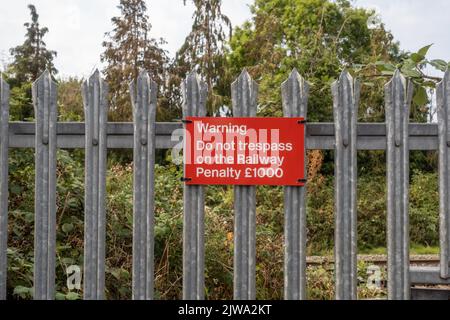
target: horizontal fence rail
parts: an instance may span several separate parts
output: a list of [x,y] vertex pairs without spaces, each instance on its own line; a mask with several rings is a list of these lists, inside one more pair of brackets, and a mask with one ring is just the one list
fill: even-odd
[[[57,122],[57,86],[47,70],[33,85],[33,99],[37,122],[8,122],[9,108],[9,87],[0,77],[0,300],[6,298],[7,260],[8,148],[34,148],[36,156],[34,299],[55,299],[56,149],[86,149],[85,206],[84,299],[105,299],[105,233],[106,161],[108,149],[134,149],[133,223],[133,300],[149,300],[154,298],[154,183],[155,149],[182,148],[183,122],[156,123],[157,87],[145,71],[130,86],[134,123],[107,123],[107,86],[98,71],[84,84],[83,93],[86,123]],[[357,169],[356,156],[358,150],[387,150],[388,276],[388,298],[401,300],[411,298],[411,284],[449,284],[450,228],[450,183],[448,177],[450,166],[450,115],[450,83],[448,71],[437,92],[438,124],[409,124],[409,118],[412,90],[410,82],[397,71],[385,88],[386,123],[356,123],[359,100],[359,84],[345,70],[332,86],[334,118],[335,123],[310,123],[306,125],[306,148],[312,150],[335,150],[335,225],[336,299],[357,299],[357,225],[356,221]],[[439,268],[410,268],[409,253],[409,154],[410,150],[439,151],[440,201],[440,226],[441,256]],[[234,299],[256,299],[256,187],[234,186]],[[205,186],[184,186],[183,258],[183,299],[205,299]],[[306,299],[306,206],[307,187],[284,187],[285,240],[284,279],[286,300]],[[308,84],[295,69],[281,87],[284,117],[307,117]],[[251,117],[256,116],[258,86],[245,69],[231,87],[234,116]],[[206,116],[206,86],[194,72],[185,79],[183,90],[183,116]]]
[[[357,150],[363,150],[374,151],[387,149],[386,124],[382,123],[357,123]],[[439,149],[438,124],[409,124],[409,150],[434,151]],[[310,150],[334,150],[335,140],[335,129],[333,123],[308,123],[306,131],[306,147]],[[85,149],[85,124],[81,122],[57,122],[58,148],[67,149]],[[109,122],[106,128],[108,149],[133,149],[134,135],[133,123],[115,123]],[[9,148],[34,148],[35,122],[9,122]],[[172,138],[172,133],[176,130],[183,130],[182,122],[160,122],[155,124],[156,140],[155,149],[170,149],[180,143],[178,138]]]

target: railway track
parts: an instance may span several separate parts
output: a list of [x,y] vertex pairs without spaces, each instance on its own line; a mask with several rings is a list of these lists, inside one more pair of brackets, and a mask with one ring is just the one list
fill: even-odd
[[[413,266],[435,266],[439,265],[440,260],[438,255],[412,255],[410,258],[410,264]],[[331,256],[308,256],[307,259],[307,265],[310,266],[330,265],[334,264],[334,258]],[[386,265],[387,261],[387,255],[358,255],[358,261],[362,261],[368,263],[376,265]]]

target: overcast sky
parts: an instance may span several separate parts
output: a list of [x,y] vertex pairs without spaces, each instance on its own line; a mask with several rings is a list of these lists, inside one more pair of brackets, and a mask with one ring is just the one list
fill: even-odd
[[[22,43],[25,30],[22,24],[30,19],[27,5],[31,2],[37,7],[41,24],[48,27],[50,31],[45,38],[48,48],[59,52],[55,62],[61,76],[87,76],[96,68],[101,66],[99,61],[102,50],[101,44],[105,33],[112,29],[110,18],[118,14],[117,5],[120,0],[14,0],[3,3],[0,12],[0,62],[8,58],[10,48]],[[446,34],[450,28],[450,20],[448,16],[450,9],[450,0],[354,0],[358,6],[374,8],[379,12],[387,27],[401,43],[401,48],[407,50],[416,50],[425,45],[435,43],[430,52],[430,57],[450,60],[450,37]],[[191,26],[193,9],[191,5],[183,6],[183,0],[147,0],[152,26],[152,37],[164,37],[168,42],[166,48],[172,56],[183,42]],[[231,19],[234,26],[240,24],[250,17],[249,5],[253,0],[223,0],[223,10]]]

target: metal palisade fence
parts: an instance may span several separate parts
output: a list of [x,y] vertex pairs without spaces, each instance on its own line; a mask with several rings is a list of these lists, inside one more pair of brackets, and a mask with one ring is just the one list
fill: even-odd
[[[360,86],[346,70],[332,86],[334,123],[308,123],[306,127],[306,149],[335,150],[335,259],[336,299],[357,300],[357,150],[387,150],[387,196],[388,298],[399,300],[411,299],[411,284],[450,284],[449,260],[450,256],[450,72],[437,87],[438,124],[409,124],[409,114],[413,85],[398,70],[385,87],[386,123],[357,123]],[[36,182],[35,206],[34,299],[45,300],[55,299],[56,193],[56,153],[58,148],[85,149],[85,226],[84,249],[84,300],[96,300],[105,299],[106,162],[108,148],[134,149],[133,271],[132,284],[134,300],[149,300],[154,298],[154,185],[155,149],[168,149],[180,142],[171,140],[172,132],[183,127],[182,123],[156,123],[157,86],[144,71],[130,86],[134,123],[108,123],[107,85],[97,71],[82,86],[85,115],[85,123],[57,123],[57,85],[47,70],[32,86],[36,123],[9,123],[9,86],[0,78],[0,299],[6,299],[7,285],[8,191],[8,148],[35,148]],[[409,267],[409,150],[437,150],[439,155],[440,217],[440,237],[441,259],[439,268]],[[256,190],[254,186],[234,186],[234,299],[239,300],[256,299]],[[306,203],[307,187],[284,187],[285,241],[285,257],[284,266],[285,300],[306,300]],[[205,187],[184,185],[183,257],[183,299],[201,300],[205,298],[204,272],[205,266],[205,240],[204,209]],[[290,76],[281,86],[283,112],[285,117],[307,117],[309,85],[294,69]],[[231,90],[234,117],[255,117],[257,112],[258,86],[245,69],[233,84]],[[190,73],[183,84],[183,116],[206,116],[207,85],[194,73]]]

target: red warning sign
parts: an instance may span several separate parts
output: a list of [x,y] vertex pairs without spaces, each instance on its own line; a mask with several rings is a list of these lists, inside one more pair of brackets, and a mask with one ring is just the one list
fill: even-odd
[[301,186],[305,184],[304,160],[305,148],[305,123],[303,118],[231,118],[189,117],[185,120],[184,158],[185,170],[185,180],[187,185],[267,185],[290,186]]

